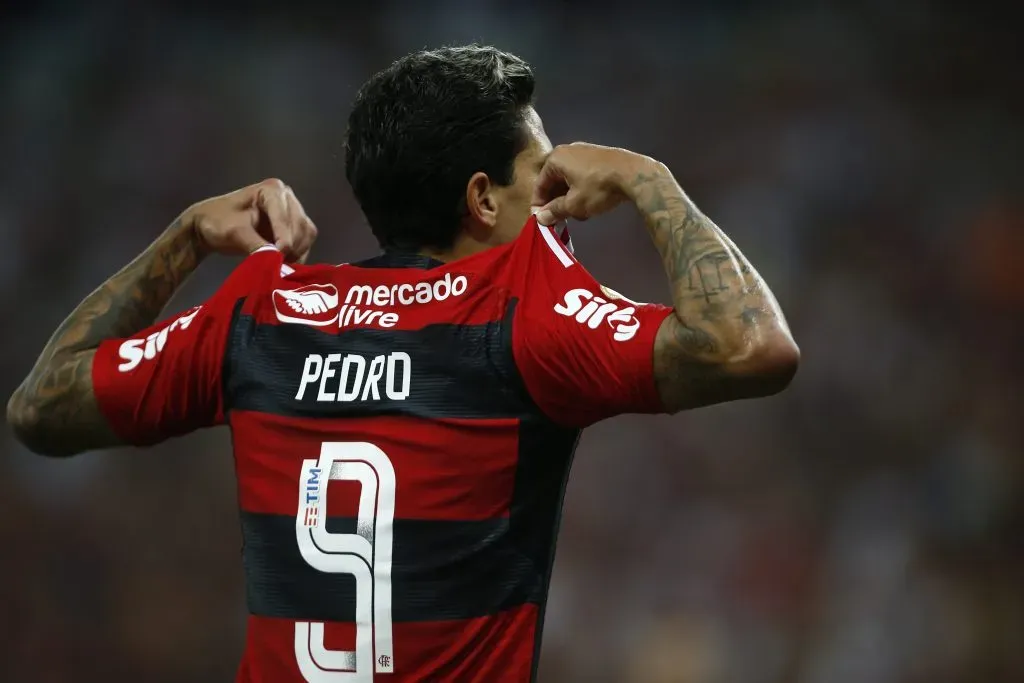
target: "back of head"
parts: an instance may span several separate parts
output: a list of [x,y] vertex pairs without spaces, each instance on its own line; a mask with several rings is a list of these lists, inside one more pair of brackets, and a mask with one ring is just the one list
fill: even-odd
[[485,172],[494,184],[509,185],[513,180],[514,157],[528,144],[523,127],[524,110],[531,105],[535,83],[531,67],[520,58],[492,47],[472,45],[418,52],[403,57],[372,77],[359,91],[349,118],[345,144],[346,176],[378,242],[386,249],[449,248],[457,237],[465,210],[466,183],[475,172]]

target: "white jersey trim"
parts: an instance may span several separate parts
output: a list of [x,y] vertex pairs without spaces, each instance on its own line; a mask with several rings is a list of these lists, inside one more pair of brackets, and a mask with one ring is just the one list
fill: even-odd
[[[251,251],[250,256],[254,254],[266,251],[279,251],[276,246],[268,244]],[[280,277],[287,277],[295,272],[294,268],[286,264],[282,264],[280,271]]]
[[573,265],[573,259],[567,251],[561,241],[556,238],[554,233],[553,228],[541,225],[538,220],[538,228],[545,242],[561,263],[563,267],[567,268]]

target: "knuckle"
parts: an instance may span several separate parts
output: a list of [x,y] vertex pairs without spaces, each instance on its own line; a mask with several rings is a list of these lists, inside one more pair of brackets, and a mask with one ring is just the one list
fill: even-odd
[[201,232],[205,233],[214,231],[218,227],[217,223],[210,218],[207,214],[197,214],[193,220],[193,226]]
[[261,189],[276,190],[280,191],[287,190],[288,186],[279,178],[268,178],[259,183]]

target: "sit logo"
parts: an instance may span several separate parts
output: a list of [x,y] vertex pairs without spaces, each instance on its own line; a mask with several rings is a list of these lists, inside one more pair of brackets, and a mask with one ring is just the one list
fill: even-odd
[[560,315],[573,318],[579,323],[596,330],[604,323],[613,329],[612,338],[619,343],[633,339],[641,324],[635,315],[636,311],[635,305],[623,305],[634,304],[623,297],[615,297],[623,303],[611,302],[601,296],[597,296],[587,289],[577,288],[569,291],[565,294],[562,302],[554,306],[554,311]]
[[119,348],[119,357],[123,362],[118,365],[118,370],[123,373],[130,372],[135,369],[144,361],[152,360],[164,349],[170,335],[177,330],[187,330],[203,307],[197,306],[182,315],[160,330],[140,339],[130,339],[123,342]]

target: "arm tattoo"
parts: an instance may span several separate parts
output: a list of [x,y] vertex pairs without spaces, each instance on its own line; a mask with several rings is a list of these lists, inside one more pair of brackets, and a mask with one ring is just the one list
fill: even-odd
[[641,172],[632,179],[627,192],[644,218],[670,281],[675,312],[659,330],[655,361],[655,373],[666,408],[672,410],[737,398],[735,386],[727,391],[722,385],[722,361],[743,353],[752,341],[757,341],[776,329],[788,330],[783,316],[768,287],[732,241],[694,205],[668,172]]
[[118,442],[101,414],[93,393],[91,372],[95,350],[106,339],[130,336],[154,323],[169,300],[201,260],[203,252],[196,233],[179,218],[146,250],[87,297],[58,328],[45,347],[32,370],[11,398],[7,410],[8,420],[20,437],[32,450],[49,455],[69,455],[86,450],[114,445]]

